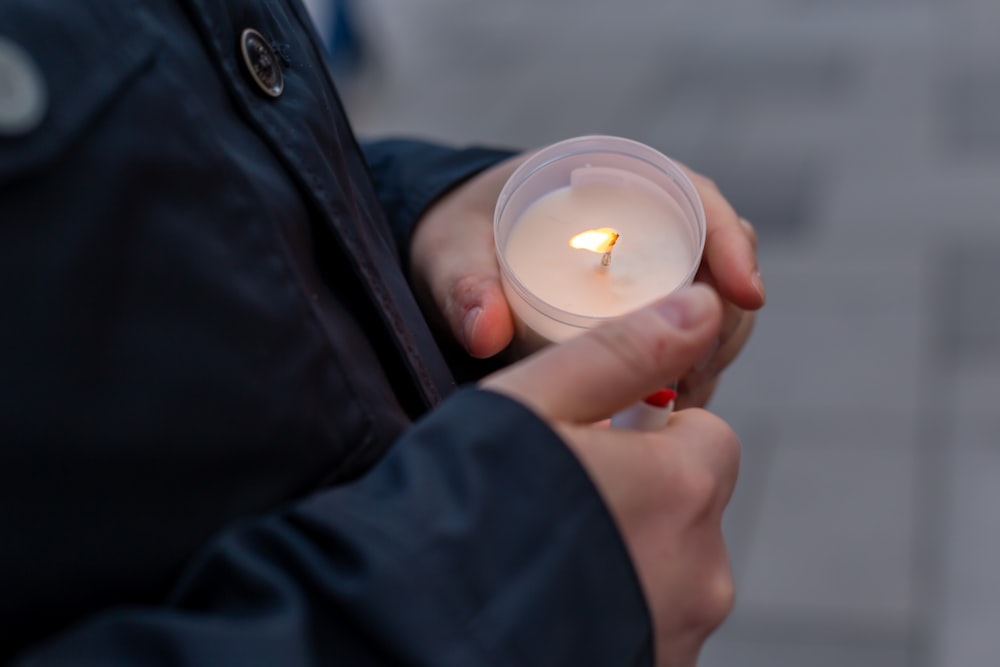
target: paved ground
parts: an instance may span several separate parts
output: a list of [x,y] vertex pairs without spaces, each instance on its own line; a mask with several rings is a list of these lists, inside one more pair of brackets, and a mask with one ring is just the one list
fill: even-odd
[[475,141],[530,147],[589,132],[619,134],[647,142],[715,177],[742,213],[760,229],[762,267],[771,298],[752,344],[731,372],[714,406],[741,433],[745,448],[743,476],[726,523],[740,592],[736,611],[706,649],[703,666],[981,667],[1000,664],[1000,319],[995,291],[1000,285],[1000,4],[993,0],[510,0],[366,0],[367,15],[378,41],[378,65],[349,91],[349,107],[362,133],[409,133],[456,142]]

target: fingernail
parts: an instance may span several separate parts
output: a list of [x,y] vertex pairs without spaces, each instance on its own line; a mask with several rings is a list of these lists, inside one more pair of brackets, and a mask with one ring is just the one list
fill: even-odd
[[481,306],[476,306],[467,311],[463,320],[463,331],[464,345],[467,350],[471,350],[471,346],[477,322],[483,310]]
[[766,292],[760,271],[759,269],[755,269],[751,276],[751,283],[759,294],[762,302],[766,301]]
[[682,289],[654,306],[654,310],[670,324],[680,329],[692,329],[702,322],[711,311],[713,305],[714,297],[710,288],[700,285],[694,286]]

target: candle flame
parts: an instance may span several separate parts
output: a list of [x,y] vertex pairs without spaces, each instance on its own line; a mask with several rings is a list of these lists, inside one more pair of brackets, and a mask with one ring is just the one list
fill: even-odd
[[608,228],[601,228],[594,230],[588,230],[574,236],[570,240],[571,247],[578,249],[585,249],[597,253],[609,253],[619,238],[619,234],[615,230]]

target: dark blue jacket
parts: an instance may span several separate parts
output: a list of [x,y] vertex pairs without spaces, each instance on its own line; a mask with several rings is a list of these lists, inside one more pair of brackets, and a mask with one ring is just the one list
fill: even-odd
[[[620,536],[585,472],[552,432],[525,409],[501,397],[470,388],[455,392],[452,375],[408,288],[400,261],[416,218],[444,190],[507,154],[483,149],[454,150],[412,141],[374,143],[362,152],[349,128],[305,12],[298,3],[235,0],[0,0],[0,40],[16,44],[34,65],[48,99],[38,127],[0,127],[0,657],[18,656],[19,664],[168,665],[619,665],[648,662],[651,648],[646,608]],[[246,27],[264,36],[284,79],[280,97],[267,96],[249,74],[240,45]]]

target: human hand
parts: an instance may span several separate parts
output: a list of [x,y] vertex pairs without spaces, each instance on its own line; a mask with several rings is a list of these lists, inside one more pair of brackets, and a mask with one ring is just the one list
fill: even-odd
[[694,280],[713,286],[723,298],[723,322],[719,336],[713,341],[710,352],[679,380],[678,408],[703,407],[709,400],[717,385],[720,373],[736,358],[749,339],[756,319],[755,311],[764,306],[766,294],[756,257],[758,238],[752,225],[738,215],[711,179],[680,165],[694,184],[702,201],[706,216],[706,239],[702,262]]
[[492,357],[504,350],[513,339],[514,331],[512,316],[502,289],[493,236],[493,214],[499,194],[508,179],[529,154],[521,154],[497,164],[456,187],[436,202],[423,214],[413,233],[410,249],[411,280],[423,310],[439,326],[449,331],[471,356],[482,359]]
[[735,485],[739,461],[739,441],[725,423],[703,410],[691,409],[675,413],[666,429],[659,432],[640,432],[603,428],[592,425],[660,388],[668,378],[680,376],[708,352],[720,331],[724,315],[718,297],[707,287],[695,286],[565,343],[552,346],[483,380],[480,386],[509,396],[526,405],[555,429],[589,472],[618,526],[633,560],[652,619],[657,667],[690,667],[695,664],[703,641],[727,616],[733,601],[733,585],[720,519]]
[[[410,249],[411,277],[422,308],[475,358],[489,358],[503,351],[514,337],[513,320],[502,289],[493,238],[493,213],[499,193],[513,171],[530,155],[524,153],[485,170],[445,195],[426,212],[415,229]],[[706,211],[706,242],[702,264],[695,280],[712,285],[725,300],[722,330],[704,357],[679,382],[678,408],[703,406],[712,394],[721,371],[733,361],[748,340],[754,323],[754,311],[764,305],[765,295],[756,261],[756,236],[752,227],[738,216],[711,180],[682,166],[695,184]]]

